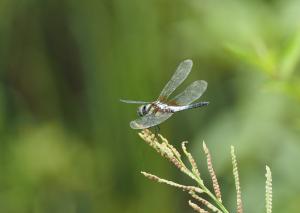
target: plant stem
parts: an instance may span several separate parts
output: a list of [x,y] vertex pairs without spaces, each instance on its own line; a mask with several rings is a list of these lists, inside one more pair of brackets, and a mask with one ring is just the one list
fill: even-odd
[[229,213],[228,211],[222,203],[210,192],[208,188],[207,188],[203,185],[201,180],[197,178],[194,180],[196,180],[200,188],[212,199],[213,199],[220,209],[225,213]]
[[188,172],[183,172],[185,173],[190,177],[195,180],[201,189],[215,202],[222,211],[224,213],[229,213],[229,212],[222,203],[222,202],[219,201],[214,194],[210,192],[210,191],[203,183],[203,182],[200,177],[199,177],[187,168],[181,159],[177,157],[177,159],[185,169]]

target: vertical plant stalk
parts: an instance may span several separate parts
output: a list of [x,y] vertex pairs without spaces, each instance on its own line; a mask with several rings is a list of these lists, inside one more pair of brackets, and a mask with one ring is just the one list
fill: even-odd
[[217,177],[213,168],[211,155],[209,150],[206,145],[204,141],[203,144],[203,149],[205,153],[207,160],[207,164],[209,173],[211,177],[215,194],[219,201],[222,203],[221,194],[221,192],[217,178]]
[[234,152],[234,148],[235,147],[231,146],[231,153],[233,169],[233,174],[235,183],[237,198],[237,213],[243,213],[242,199],[241,196],[241,190],[239,178],[237,163],[236,157]]
[[186,141],[184,142],[182,142],[182,149],[184,153],[187,157],[192,168],[192,172],[197,178],[201,179],[200,177],[200,173],[197,167],[197,165],[192,155],[187,151],[186,146],[185,144],[189,143]]
[[266,204],[266,213],[272,213],[272,176],[270,168],[267,165],[266,167],[266,175],[265,173],[266,179],[266,192],[265,196]]

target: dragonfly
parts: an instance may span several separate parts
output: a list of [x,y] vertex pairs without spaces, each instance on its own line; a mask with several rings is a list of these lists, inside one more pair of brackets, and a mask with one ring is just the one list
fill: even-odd
[[137,112],[139,118],[130,122],[130,127],[133,129],[144,129],[156,126],[160,124],[169,118],[175,113],[181,111],[206,106],[210,103],[206,101],[194,103],[193,102],[200,98],[207,88],[207,82],[203,80],[199,80],[195,81],[188,86],[185,90],[173,98],[169,99],[169,97],[175,90],[187,77],[191,71],[193,64],[192,60],[187,59],[180,63],[175,72],[163,89],[160,94],[156,101],[148,102],[144,101],[140,101],[128,100],[120,99],[121,102],[132,104],[138,104],[142,105],[138,107]]

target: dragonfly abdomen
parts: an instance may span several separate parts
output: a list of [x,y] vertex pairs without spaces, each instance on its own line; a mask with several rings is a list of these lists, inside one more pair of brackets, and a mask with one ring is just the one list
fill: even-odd
[[197,102],[199,103],[194,103],[187,106],[189,108],[187,109],[191,109],[201,107],[206,106],[210,103],[208,102]]
[[173,112],[177,112],[185,110],[190,109],[196,108],[208,105],[210,103],[208,102],[197,102],[199,103],[189,104],[191,105],[179,106],[169,106],[172,111]]

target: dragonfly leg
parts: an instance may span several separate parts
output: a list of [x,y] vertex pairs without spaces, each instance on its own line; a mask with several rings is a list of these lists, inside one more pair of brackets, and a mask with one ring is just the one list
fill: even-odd
[[160,131],[160,127],[157,125],[150,128],[153,128],[154,133],[157,137]]
[[158,124],[156,127],[155,125],[157,133],[161,132],[160,131],[160,126]]

